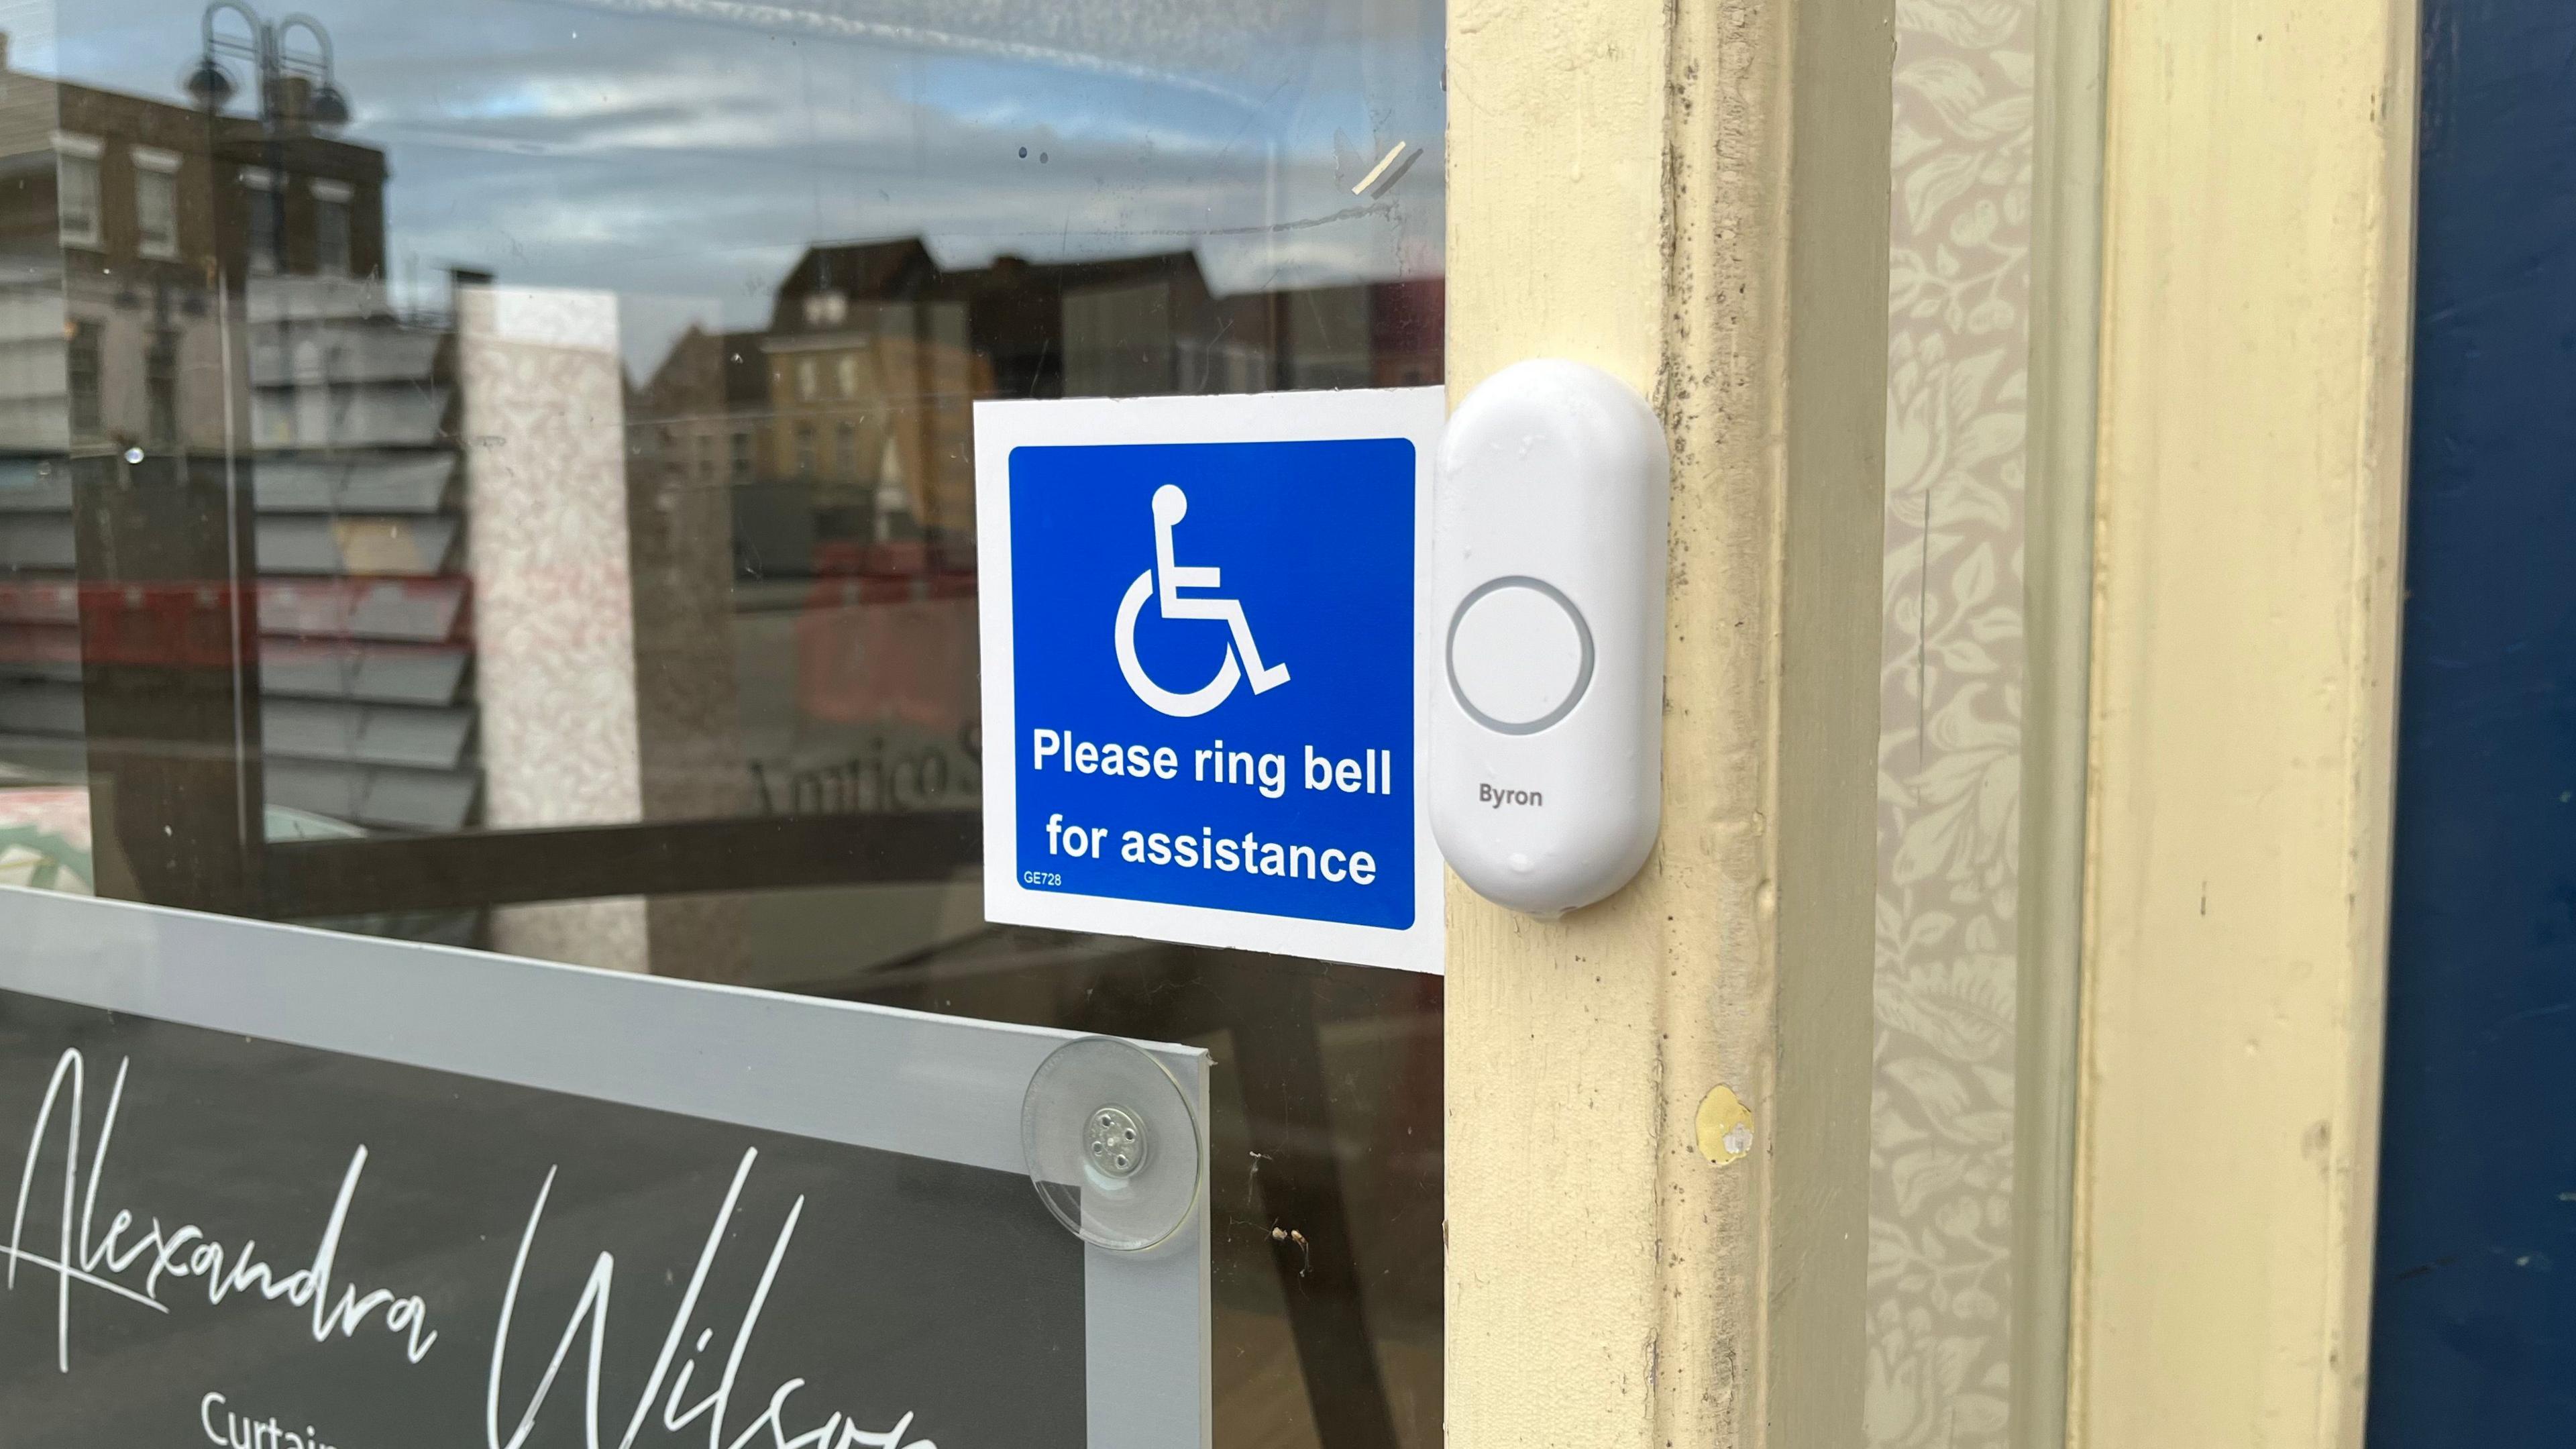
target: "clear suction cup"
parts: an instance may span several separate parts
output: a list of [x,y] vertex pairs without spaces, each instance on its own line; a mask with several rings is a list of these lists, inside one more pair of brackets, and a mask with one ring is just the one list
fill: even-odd
[[1088,1036],[1064,1044],[1042,1062],[1023,1097],[1022,1138],[1026,1165],[1041,1200],[1066,1227],[1091,1244],[1116,1251],[1139,1252],[1161,1245],[1182,1229],[1196,1208],[1203,1178],[1198,1123],[1180,1087],[1157,1061],[1130,1042]]

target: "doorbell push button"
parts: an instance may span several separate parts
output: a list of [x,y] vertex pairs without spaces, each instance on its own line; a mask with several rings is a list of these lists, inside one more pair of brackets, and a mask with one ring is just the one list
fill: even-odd
[[1642,866],[1659,830],[1664,629],[1670,466],[1663,430],[1646,403],[1609,373],[1567,360],[1529,360],[1502,371],[1472,391],[1452,417],[1441,443],[1434,513],[1433,618],[1445,620],[1444,679],[1432,702],[1430,780],[1433,833],[1450,866],[1479,894],[1514,909],[1550,916],[1606,898]]
[[1594,642],[1579,609],[1559,589],[1535,577],[1492,579],[1472,590],[1458,606],[1449,629],[1447,655],[1450,683],[1458,703],[1478,725],[1502,734],[1536,734],[1569,715],[1589,687],[1597,662]]

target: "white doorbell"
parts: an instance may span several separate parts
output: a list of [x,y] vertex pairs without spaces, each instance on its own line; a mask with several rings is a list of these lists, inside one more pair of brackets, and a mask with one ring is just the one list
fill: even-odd
[[1608,897],[1642,866],[1658,834],[1670,458],[1662,427],[1646,403],[1612,375],[1582,363],[1542,358],[1513,365],[1478,386],[1453,414],[1442,440],[1434,502],[1433,677],[1429,779],[1433,833],[1450,867],[1478,893],[1504,906],[1549,917]]

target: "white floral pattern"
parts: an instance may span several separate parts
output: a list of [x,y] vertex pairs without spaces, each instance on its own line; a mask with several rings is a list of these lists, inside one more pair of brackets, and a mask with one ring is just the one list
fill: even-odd
[[2008,1442],[2016,893],[2022,688],[2022,506],[2029,322],[2035,0],[1898,0],[1892,163],[1888,439],[1868,1356],[1865,1414],[1869,1444],[1897,1449],[1998,1449]]

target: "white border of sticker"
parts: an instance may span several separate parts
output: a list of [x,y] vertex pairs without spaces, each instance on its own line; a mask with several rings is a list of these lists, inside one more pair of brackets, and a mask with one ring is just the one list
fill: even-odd
[[[1430,833],[1425,778],[1431,647],[1428,587],[1433,469],[1447,405],[1443,388],[1406,388],[1182,397],[977,402],[974,413],[978,515],[986,918],[993,921],[1258,951],[1437,974],[1443,969],[1444,867]],[[1019,446],[1322,441],[1405,438],[1415,449],[1415,719],[1413,761],[1416,921],[1406,930],[1028,889],[1021,884],[1017,854],[1012,570],[1008,457]]]

